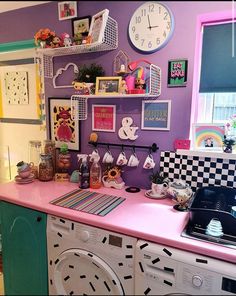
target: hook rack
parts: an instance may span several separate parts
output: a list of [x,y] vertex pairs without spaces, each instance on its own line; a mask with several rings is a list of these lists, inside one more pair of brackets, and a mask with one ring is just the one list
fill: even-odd
[[134,149],[136,148],[140,148],[149,149],[150,153],[152,152],[156,152],[159,148],[156,143],[154,143],[150,146],[131,145],[127,144],[121,144],[109,143],[97,142],[89,141],[88,143],[93,146],[96,147],[99,145],[108,146],[108,147],[111,146],[122,147],[122,149],[125,147],[129,147]]

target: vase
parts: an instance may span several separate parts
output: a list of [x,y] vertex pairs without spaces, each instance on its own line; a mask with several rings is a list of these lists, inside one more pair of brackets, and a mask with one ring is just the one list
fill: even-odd
[[40,41],[40,48],[46,48],[46,41]]

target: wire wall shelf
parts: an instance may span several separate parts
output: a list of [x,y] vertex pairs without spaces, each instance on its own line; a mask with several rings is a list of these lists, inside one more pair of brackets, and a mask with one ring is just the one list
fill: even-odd
[[104,35],[102,42],[97,42],[89,44],[84,44],[65,47],[51,48],[37,48],[37,54],[42,58],[43,62],[44,76],[47,78],[53,78],[53,58],[59,56],[71,55],[96,52],[113,50],[118,47],[118,25],[116,21],[110,17],[108,17],[105,30]]

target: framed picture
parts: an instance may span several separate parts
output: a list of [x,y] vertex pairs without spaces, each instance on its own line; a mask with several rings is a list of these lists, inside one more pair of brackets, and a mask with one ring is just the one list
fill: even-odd
[[148,130],[170,130],[170,125],[171,105],[171,101],[169,100],[162,100],[154,101],[149,100],[145,101],[142,101],[142,116],[141,129]]
[[97,131],[111,132],[115,132],[116,114],[116,105],[92,105],[92,130]]
[[194,149],[203,150],[222,150],[223,141],[225,132],[225,129],[224,124],[217,124],[199,123],[197,124],[193,124],[193,143]]
[[84,37],[88,36],[90,25],[91,20],[91,16],[83,16],[85,17],[81,17],[72,19],[72,36],[75,37],[79,38],[80,36]]
[[107,19],[108,19],[109,11],[108,9],[105,9],[92,16],[91,24],[89,32],[89,34],[88,34],[91,38],[91,43],[101,43],[103,39],[106,25]]
[[122,77],[118,76],[113,76],[115,77],[96,77],[96,84],[95,95],[102,95],[117,94],[119,93],[119,89],[121,84]]
[[62,144],[67,144],[69,150],[80,150],[80,128],[78,120],[72,120],[71,116],[72,112],[70,98],[53,98],[48,98],[49,122],[49,133],[50,139],[55,141],[57,148],[60,148]]
[[187,82],[187,76],[188,60],[186,59],[180,59],[178,60],[169,60],[168,63],[168,83],[167,81],[168,87],[179,87],[186,86]]
[[66,1],[64,2],[58,2],[58,14],[59,20],[65,20],[77,17],[77,1]]

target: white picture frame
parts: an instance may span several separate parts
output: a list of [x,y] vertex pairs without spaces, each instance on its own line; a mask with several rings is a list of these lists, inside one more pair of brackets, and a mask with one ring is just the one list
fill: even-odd
[[160,100],[156,101],[150,100],[144,100],[146,101],[142,101],[142,104],[141,129],[146,130],[158,130],[169,131],[170,129],[171,107],[171,101],[169,100]]
[[111,132],[115,132],[116,126],[116,105],[105,105],[103,104],[99,105],[93,104],[92,107],[92,130],[95,131]]
[[109,13],[109,9],[105,9],[92,16],[91,24],[90,27],[88,35],[91,39],[91,44],[98,43],[98,44],[102,43],[104,35],[106,25]]

